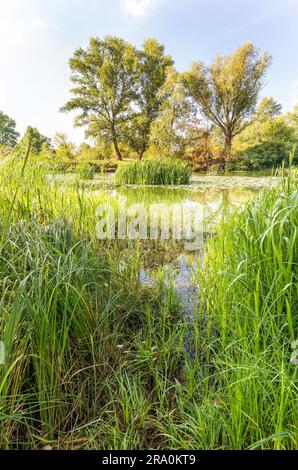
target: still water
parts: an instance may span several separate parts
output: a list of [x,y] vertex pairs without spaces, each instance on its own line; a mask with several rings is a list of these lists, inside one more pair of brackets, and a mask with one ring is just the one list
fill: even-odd
[[[141,203],[148,207],[154,204],[162,204],[166,205],[177,204],[191,205],[205,218],[206,222],[204,229],[206,234],[216,232],[216,225],[222,216],[240,209],[247,203],[255,199],[262,188],[275,184],[275,180],[267,176],[253,174],[253,176],[244,175],[220,176],[200,175],[194,174],[190,185],[186,187],[139,187],[133,186],[119,187],[109,186],[105,189],[110,197],[117,200],[125,198],[127,205]],[[171,287],[180,305],[180,310],[184,315],[187,322],[191,324],[194,320],[198,306],[199,286],[196,274],[203,264],[204,254],[204,245],[200,249],[194,252],[178,251],[173,247],[173,257],[165,262],[155,260],[151,265],[143,266],[139,273],[139,281],[144,286],[153,288],[157,286],[160,281],[160,273],[163,272],[163,281],[165,288]]]
[[[156,204],[161,204],[165,206],[181,205],[185,207],[191,206],[206,222],[204,226],[204,239],[212,234],[216,233],[216,225],[224,214],[228,216],[231,212],[238,211],[247,203],[255,199],[260,191],[265,187],[274,186],[278,180],[276,177],[271,177],[270,172],[252,173],[234,173],[222,175],[215,175],[194,173],[190,185],[184,186],[161,187],[151,186],[142,187],[131,185],[115,185],[114,174],[97,176],[93,181],[84,182],[83,185],[88,188],[91,195],[97,193],[104,196],[105,201],[117,207],[125,200],[126,206],[141,204],[147,209]],[[150,261],[139,270],[139,281],[144,286],[153,288],[157,285],[160,274],[162,271],[164,285],[167,289],[171,285],[187,321],[191,322],[198,305],[199,287],[196,274],[201,267],[204,259],[204,243],[198,250],[193,252],[186,252],[174,245],[170,247],[171,256],[166,261],[159,258],[161,250],[149,249]]]

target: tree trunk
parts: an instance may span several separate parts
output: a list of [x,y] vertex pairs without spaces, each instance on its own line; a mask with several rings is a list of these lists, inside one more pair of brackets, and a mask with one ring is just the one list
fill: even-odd
[[118,144],[118,140],[117,138],[115,125],[114,121],[112,122],[111,123],[111,130],[112,140],[115,151],[117,158],[118,161],[122,161],[122,157]]
[[138,156],[138,160],[141,161],[145,152],[145,151],[143,148],[141,151],[140,149]]
[[118,146],[118,144],[116,140],[114,140],[113,143],[115,151],[117,158],[118,161],[122,161],[122,156],[120,150]]
[[221,174],[225,172],[226,163],[225,161],[221,163],[220,163],[218,167],[217,172],[219,174]]
[[138,156],[138,160],[141,161],[143,157],[143,156],[147,149],[147,145],[145,135],[144,138],[141,144],[141,148],[139,149]]
[[232,140],[233,138],[232,134],[228,132],[229,133],[225,134],[225,142],[224,155],[224,159],[223,163],[219,166],[218,172],[220,173],[225,171],[226,165],[231,159]]
[[225,161],[227,162],[231,160],[231,155],[232,143],[232,139],[233,137],[231,133],[229,133],[225,135]]

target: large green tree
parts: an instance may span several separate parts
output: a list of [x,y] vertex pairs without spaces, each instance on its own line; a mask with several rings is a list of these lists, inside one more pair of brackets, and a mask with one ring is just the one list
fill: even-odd
[[75,84],[71,91],[73,96],[61,110],[65,112],[80,111],[75,120],[75,126],[87,126],[86,136],[95,138],[100,137],[110,141],[113,145],[118,160],[122,160],[119,144],[123,136],[123,130],[131,114],[131,102],[134,96],[137,57],[135,48],[123,40],[115,37],[108,36],[102,40],[98,38],[91,38],[88,49],[79,48],[70,60],[71,81]]
[[285,119],[288,125],[292,127],[294,131],[296,138],[297,142],[298,140],[298,105],[296,105],[293,110],[292,112],[288,113],[285,115]]
[[0,112],[0,145],[2,146],[6,146],[12,149],[17,143],[19,137],[19,133],[16,130],[16,122],[8,116],[1,111]]
[[55,147],[57,154],[58,158],[62,160],[71,160],[75,158],[76,154],[76,147],[74,143],[70,141],[69,141],[68,137],[65,133],[61,133],[57,132],[54,137],[53,139],[53,143]]
[[139,160],[141,160],[149,145],[151,126],[158,116],[163,102],[165,98],[164,94],[160,92],[167,79],[167,72],[170,66],[173,66],[173,61],[171,57],[165,54],[165,45],[159,44],[155,38],[144,41],[143,49],[137,52],[138,61],[136,70],[137,74],[135,85],[135,97],[133,107],[136,111],[131,119],[130,124],[129,142],[131,147],[138,153]]
[[258,120],[263,120],[272,119],[280,115],[281,115],[282,109],[282,105],[274,100],[273,97],[266,97],[261,100],[261,101],[258,107],[256,115]]
[[24,134],[24,135],[20,141],[19,144],[21,148],[27,149],[30,143],[31,148],[31,152],[36,155],[39,155],[45,147],[50,145],[50,139],[40,133],[38,129],[31,126],[28,126]]
[[221,129],[225,140],[224,165],[231,157],[231,150],[233,138],[244,130],[250,124],[255,113],[259,94],[264,84],[264,75],[271,61],[271,56],[267,53],[261,55],[258,49],[251,43],[245,43],[230,55],[224,56],[218,55],[211,66],[206,66],[201,62],[197,62],[192,65],[189,71],[184,74],[184,84],[188,94],[198,106],[200,111],[204,116]]
[[295,127],[288,117],[290,115],[281,115],[282,106],[271,97],[262,99],[257,109],[252,125],[246,128],[240,135],[236,137],[234,144],[234,149],[237,153],[243,151],[248,147],[252,147],[259,144],[266,143],[292,144],[296,142]]
[[181,81],[180,75],[172,66],[168,71],[166,82],[159,92],[161,104],[158,115],[151,128],[150,141],[160,152],[169,156],[175,155],[179,156],[183,154],[187,145],[191,145],[195,128],[197,132],[198,122],[194,108],[186,97],[185,90]]

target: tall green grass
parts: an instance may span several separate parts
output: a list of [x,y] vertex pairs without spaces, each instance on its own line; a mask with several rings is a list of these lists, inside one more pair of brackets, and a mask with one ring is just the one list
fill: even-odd
[[87,162],[83,162],[79,164],[78,164],[76,168],[76,174],[79,179],[84,180],[92,180],[94,177],[95,172],[93,167]]
[[196,273],[201,293],[192,323],[184,316],[171,285],[166,288],[162,282],[154,289],[143,288],[138,281],[138,271],[144,255],[142,245],[128,242],[101,242],[94,239],[95,208],[106,196],[89,192],[80,186],[63,186],[53,181],[50,186],[45,174],[31,164],[24,173],[25,161],[16,161],[13,167],[2,169],[0,180],[1,245],[0,254],[0,338],[6,345],[6,365],[0,365],[0,448],[35,449],[47,446],[61,449],[297,449],[297,366],[291,363],[291,343],[298,338],[298,246],[297,242],[298,208],[297,184],[291,175],[282,178],[278,188],[264,190],[258,199],[219,224],[216,236],[209,239],[204,256],[204,266]]
[[187,163],[176,159],[159,159],[155,160],[151,160],[139,162],[138,161],[125,165],[119,167],[116,173],[116,182],[120,184],[158,185],[184,185],[189,184],[191,175],[191,170]]
[[[203,270],[197,274],[201,290],[200,306],[202,317],[194,339],[198,346],[198,356],[202,362],[202,371],[191,365],[192,373],[197,383],[184,388],[185,394],[176,408],[176,415],[161,426],[170,447],[238,449],[297,449],[298,410],[297,405],[297,367],[291,363],[291,344],[298,336],[298,241],[297,237],[298,217],[298,197],[297,184],[290,175],[283,179],[277,188],[264,190],[256,201],[247,205],[243,211],[234,215],[221,223],[216,237],[209,240]],[[177,426],[177,414],[180,420]]]

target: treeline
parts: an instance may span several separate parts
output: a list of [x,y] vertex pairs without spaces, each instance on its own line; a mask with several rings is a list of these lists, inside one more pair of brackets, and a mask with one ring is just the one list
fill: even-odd
[[[18,145],[22,145],[31,139],[34,152],[46,160],[64,161],[77,159],[82,160],[104,160],[115,157],[120,161],[125,157],[142,159],[146,153],[151,156],[180,157],[191,161],[196,169],[208,169],[215,165],[232,169],[255,169],[278,165],[286,158],[289,149],[298,139],[298,106],[290,113],[282,115],[280,105],[271,98],[265,98],[259,104],[259,95],[264,85],[266,72],[271,62],[271,56],[267,53],[262,54],[252,43],[245,43],[230,55],[224,56],[218,55],[210,66],[197,61],[184,73],[177,73],[172,57],[166,54],[164,46],[155,39],[147,39],[140,50],[120,38],[108,36],[103,39],[91,38],[88,47],[77,49],[69,62],[73,86],[70,100],[61,108],[62,112],[76,111],[75,125],[86,128],[86,138],[93,140],[93,146],[85,142],[78,148],[68,140],[66,134],[57,134],[52,141],[41,135],[38,130],[29,127]],[[2,148],[15,146],[19,136],[15,130],[15,122],[2,113],[0,117],[0,144]]]

